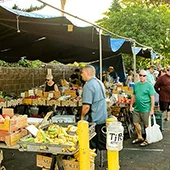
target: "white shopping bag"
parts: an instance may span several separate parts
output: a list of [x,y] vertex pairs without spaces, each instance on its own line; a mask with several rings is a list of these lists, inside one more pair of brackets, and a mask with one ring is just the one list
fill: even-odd
[[156,119],[154,114],[153,117],[153,126],[151,126],[151,116],[149,116],[148,125],[149,126],[145,129],[146,131],[146,139],[149,144],[157,142],[162,140],[163,138],[162,131],[161,133],[160,127],[157,123],[156,125]]

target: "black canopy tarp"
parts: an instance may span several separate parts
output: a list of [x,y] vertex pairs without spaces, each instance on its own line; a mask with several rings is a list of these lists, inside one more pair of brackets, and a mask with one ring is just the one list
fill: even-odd
[[[99,37],[97,29],[92,26],[88,27],[78,27],[74,25],[65,17],[54,17],[24,12],[0,6],[0,60],[11,62],[17,62],[21,57],[25,57],[29,60],[34,60],[38,59],[42,61],[47,62],[54,60],[59,61],[63,63],[71,63],[75,61],[80,62],[86,62],[95,61],[99,59]],[[127,40],[111,40],[110,36],[106,35],[102,35],[102,59],[106,58],[110,56],[114,56],[121,53],[132,54],[131,42]],[[149,58],[151,53],[146,53],[142,51],[139,55]],[[118,47],[115,52],[113,49],[115,43],[118,43]],[[69,30],[72,29],[72,31]]]
[[[41,61],[48,62],[54,60],[59,61],[63,63],[67,63],[77,61],[93,61],[99,59],[99,40],[98,31],[93,27],[78,27],[72,24],[68,19],[64,17],[46,18],[38,18],[31,15],[27,16],[25,12],[20,12],[16,10],[9,10],[0,6],[0,59],[5,61],[12,62],[18,61],[21,57],[26,56],[27,59],[31,60],[40,59]],[[113,55],[113,51],[111,50],[110,45],[109,36],[102,35],[102,44],[103,58]],[[69,31],[69,26],[73,26],[73,30]]]

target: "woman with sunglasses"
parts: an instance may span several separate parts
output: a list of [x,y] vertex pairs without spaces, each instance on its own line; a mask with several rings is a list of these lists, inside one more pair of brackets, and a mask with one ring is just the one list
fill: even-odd
[[166,114],[166,116],[164,120],[167,121],[169,119],[170,105],[170,67],[169,65],[166,69],[166,73],[158,78],[158,79],[154,87],[155,87],[156,92],[159,94],[159,101],[160,109],[162,112]]
[[54,81],[53,80],[53,76],[49,74],[46,76],[46,79],[44,89],[45,92],[54,91],[58,91],[58,87]]

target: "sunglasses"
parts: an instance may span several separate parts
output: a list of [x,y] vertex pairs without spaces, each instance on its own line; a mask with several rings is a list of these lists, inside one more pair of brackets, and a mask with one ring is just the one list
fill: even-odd
[[46,81],[49,81],[49,79],[46,79]]
[[139,74],[140,77],[146,77],[146,75]]
[[167,71],[170,71],[168,68]]

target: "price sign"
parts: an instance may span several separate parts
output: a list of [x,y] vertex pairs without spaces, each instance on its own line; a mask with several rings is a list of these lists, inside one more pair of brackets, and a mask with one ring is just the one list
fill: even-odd
[[21,97],[24,98],[25,98],[25,93],[21,93]]
[[28,90],[28,95],[30,96],[34,96],[34,90]]
[[111,151],[112,150],[121,150],[122,146],[123,138],[123,133],[119,132],[121,133],[112,132],[108,132],[107,135],[107,147],[109,147]]
[[54,94],[53,93],[49,93],[48,95],[48,99],[49,97],[50,99],[54,97]]

